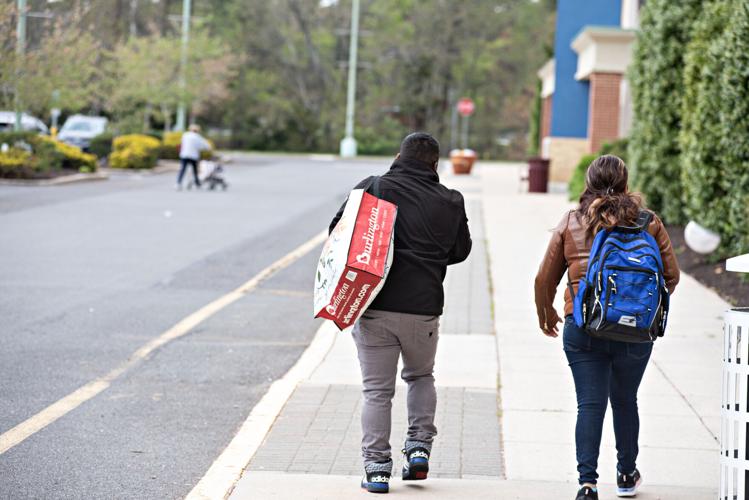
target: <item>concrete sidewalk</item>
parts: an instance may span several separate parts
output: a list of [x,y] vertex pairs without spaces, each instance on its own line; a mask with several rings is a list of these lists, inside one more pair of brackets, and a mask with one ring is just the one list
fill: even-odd
[[[518,165],[485,165],[468,178],[443,174],[443,182],[464,192],[475,246],[470,260],[450,269],[446,281],[446,306],[441,329],[436,372],[439,399],[437,421],[440,433],[435,442],[430,480],[412,486],[397,479],[401,462],[399,452],[406,428],[404,387],[399,385],[394,403],[392,445],[396,466],[391,495],[436,498],[572,498],[577,487],[574,445],[575,402],[573,382],[561,348],[561,339],[547,339],[537,330],[533,300],[533,278],[552,229],[568,206],[563,196],[520,194]],[[646,483],[639,498],[701,499],[716,497],[718,481],[718,442],[720,406],[721,315],[729,305],[686,276],[674,297],[669,333],[658,344],[643,383],[640,400],[642,422],[639,465]],[[297,498],[333,499],[367,495],[357,489],[362,469],[360,457],[360,376],[353,342],[348,332],[337,336],[330,352],[310,376],[297,387],[231,494],[233,499]],[[611,420],[606,423],[600,463],[601,498],[612,498],[615,467]]]

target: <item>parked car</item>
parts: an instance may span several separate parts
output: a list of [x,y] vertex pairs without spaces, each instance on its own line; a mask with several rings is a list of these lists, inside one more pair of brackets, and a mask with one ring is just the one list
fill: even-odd
[[[41,134],[49,134],[49,131],[46,125],[40,120],[28,114],[24,113],[22,114],[21,125],[23,130],[28,131],[35,131]],[[15,130],[16,113],[12,111],[0,111],[0,132],[6,132]]]
[[108,119],[104,117],[79,115],[72,115],[66,121],[58,133],[58,139],[63,142],[80,148],[86,152],[89,147],[92,139],[105,131],[108,124]]

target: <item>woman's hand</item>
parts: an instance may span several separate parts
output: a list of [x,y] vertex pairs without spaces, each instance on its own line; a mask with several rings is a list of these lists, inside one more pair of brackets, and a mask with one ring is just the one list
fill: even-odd
[[549,337],[555,338],[558,337],[559,332],[557,324],[563,321],[562,320],[557,313],[555,309],[551,308],[550,310],[546,312],[546,317],[540,326],[543,334]]

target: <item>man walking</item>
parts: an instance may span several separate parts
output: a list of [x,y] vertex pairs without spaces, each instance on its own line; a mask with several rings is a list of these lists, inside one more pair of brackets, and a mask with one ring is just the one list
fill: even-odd
[[[440,184],[437,169],[439,158],[439,143],[428,133],[412,133],[405,138],[389,171],[381,177],[364,179],[356,188],[370,187],[370,193],[397,205],[393,263],[384,286],[372,304],[355,325],[352,334],[357,347],[363,380],[362,445],[365,473],[361,484],[368,492],[387,493],[393,465],[390,444],[392,399],[395,392],[398,358],[403,357],[402,379],[407,383],[408,431],[404,447],[405,463],[402,473],[403,480],[421,480],[427,478],[432,442],[437,430],[434,424],[436,397],[433,372],[439,329],[439,318],[443,311],[444,299],[443,283],[448,265],[464,261],[468,256],[472,246],[462,194]],[[330,224],[331,232],[343,213],[344,205]]]
[[192,167],[194,182],[197,188],[200,188],[200,182],[198,172],[198,165],[202,151],[210,150],[211,146],[206,139],[200,135],[200,127],[195,124],[189,125],[189,130],[182,135],[180,146],[180,159],[181,167],[178,175],[176,189],[181,191],[182,185],[182,180],[188,165]]

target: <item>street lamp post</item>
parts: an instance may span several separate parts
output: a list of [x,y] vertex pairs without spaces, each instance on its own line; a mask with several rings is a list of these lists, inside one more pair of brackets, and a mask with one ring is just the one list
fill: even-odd
[[22,114],[20,94],[20,79],[22,72],[21,67],[25,53],[26,35],[26,21],[27,17],[26,6],[26,0],[17,0],[18,15],[17,30],[17,42],[16,49],[17,55],[16,78],[16,86],[14,98],[15,116],[15,130],[20,131],[22,127]]
[[359,0],[352,0],[351,28],[349,58],[347,98],[346,117],[345,135],[340,144],[340,157],[354,157],[357,153],[357,145],[354,135],[354,124],[356,81],[359,20]]
[[180,99],[177,115],[176,128],[179,131],[184,131],[186,127],[186,76],[188,59],[189,35],[191,8],[191,0],[183,0],[182,19],[182,41],[180,67],[179,83]]

